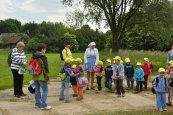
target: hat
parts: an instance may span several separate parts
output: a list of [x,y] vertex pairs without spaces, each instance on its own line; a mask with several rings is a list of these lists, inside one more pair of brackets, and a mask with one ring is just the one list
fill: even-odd
[[158,72],[161,73],[161,72],[165,72],[165,69],[163,68],[159,68]]
[[172,60],[167,63],[172,64],[173,64],[173,60]]
[[72,67],[72,69],[76,68],[76,64],[73,64]]
[[137,62],[136,64],[137,66],[141,66],[142,65],[141,62]]
[[116,56],[116,57],[112,59],[117,60],[121,61],[121,57],[120,56]]
[[25,47],[25,44],[23,42],[19,42],[16,44],[16,48],[21,47]]
[[169,67],[172,68],[173,68],[173,63],[171,63]]
[[80,58],[76,58],[74,61],[81,63],[82,63],[82,59]]
[[123,60],[120,60],[120,63],[123,64],[124,63]]
[[148,58],[144,58],[144,62],[145,61],[149,62],[149,59]]
[[125,58],[125,62],[128,63],[130,62],[130,59],[129,58]]
[[70,58],[66,58],[65,61],[65,63],[69,63],[74,60]]
[[101,66],[103,65],[103,61],[100,61],[100,60],[96,63]]
[[111,63],[111,60],[109,59],[107,59],[106,62]]
[[96,43],[94,42],[90,42],[88,46],[90,47],[96,45]]

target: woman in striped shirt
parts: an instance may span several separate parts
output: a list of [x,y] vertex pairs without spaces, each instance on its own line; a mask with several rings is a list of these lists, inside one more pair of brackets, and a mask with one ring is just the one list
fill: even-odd
[[11,65],[11,69],[13,76],[13,80],[14,84],[13,82],[14,90],[14,96],[20,98],[20,96],[26,96],[26,94],[24,94],[22,89],[23,85],[23,74],[19,74],[19,69],[21,65],[26,65],[27,63],[26,55],[25,54],[23,50],[25,48],[25,44],[22,42],[18,42],[16,46],[17,47],[12,49],[11,58],[12,62]]

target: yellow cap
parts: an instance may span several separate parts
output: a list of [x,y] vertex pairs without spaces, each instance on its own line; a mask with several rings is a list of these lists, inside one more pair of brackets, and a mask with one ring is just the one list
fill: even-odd
[[103,65],[103,61],[100,61],[100,60],[96,63],[101,66]]
[[158,72],[161,73],[161,72],[165,72],[165,69],[163,68],[159,68]]
[[70,58],[66,58],[65,61],[65,63],[71,63],[69,62],[74,61]]
[[172,64],[173,64],[173,60],[172,60],[167,63]]
[[137,62],[136,64],[137,66],[141,66],[142,65],[141,62]]
[[107,59],[106,62],[111,63],[111,60],[109,59]]
[[148,58],[144,58],[144,62],[145,61],[149,62],[149,59]]
[[171,63],[169,67],[173,68],[173,63]]
[[120,63],[123,64],[124,63],[123,60],[120,60]]
[[117,60],[121,61],[121,57],[120,56],[116,56],[116,57],[112,59]]
[[76,68],[76,64],[73,64],[72,67],[72,69]]
[[125,62],[128,63],[130,62],[130,59],[129,58],[125,58]]
[[80,58],[76,58],[75,61],[81,63],[82,63],[82,59]]

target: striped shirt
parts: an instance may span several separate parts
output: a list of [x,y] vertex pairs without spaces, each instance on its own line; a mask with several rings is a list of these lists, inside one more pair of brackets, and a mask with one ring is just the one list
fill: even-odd
[[19,70],[20,65],[27,63],[26,55],[25,54],[23,50],[21,51],[20,52],[17,48],[13,48],[12,51],[11,57],[12,61],[11,65],[11,69]]

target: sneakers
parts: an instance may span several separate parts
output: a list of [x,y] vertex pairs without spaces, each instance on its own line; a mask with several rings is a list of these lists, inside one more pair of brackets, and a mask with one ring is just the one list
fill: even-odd
[[20,95],[14,95],[15,97],[20,98]]
[[76,98],[77,101],[81,101],[83,98],[83,96],[80,96]]
[[42,110],[50,110],[51,108],[51,106],[47,106],[43,108],[39,108]]
[[162,111],[164,110],[161,108],[157,110]]
[[172,106],[172,103],[166,103],[167,106]]
[[91,90],[95,90],[93,86],[91,89]]
[[166,107],[165,109],[164,107],[163,111],[167,111]]
[[25,96],[27,95],[23,93],[19,96]]
[[63,101],[64,99],[63,98],[59,98],[59,101]]
[[87,87],[86,90],[89,90],[89,87]]
[[122,94],[122,97],[125,97],[125,94]]

